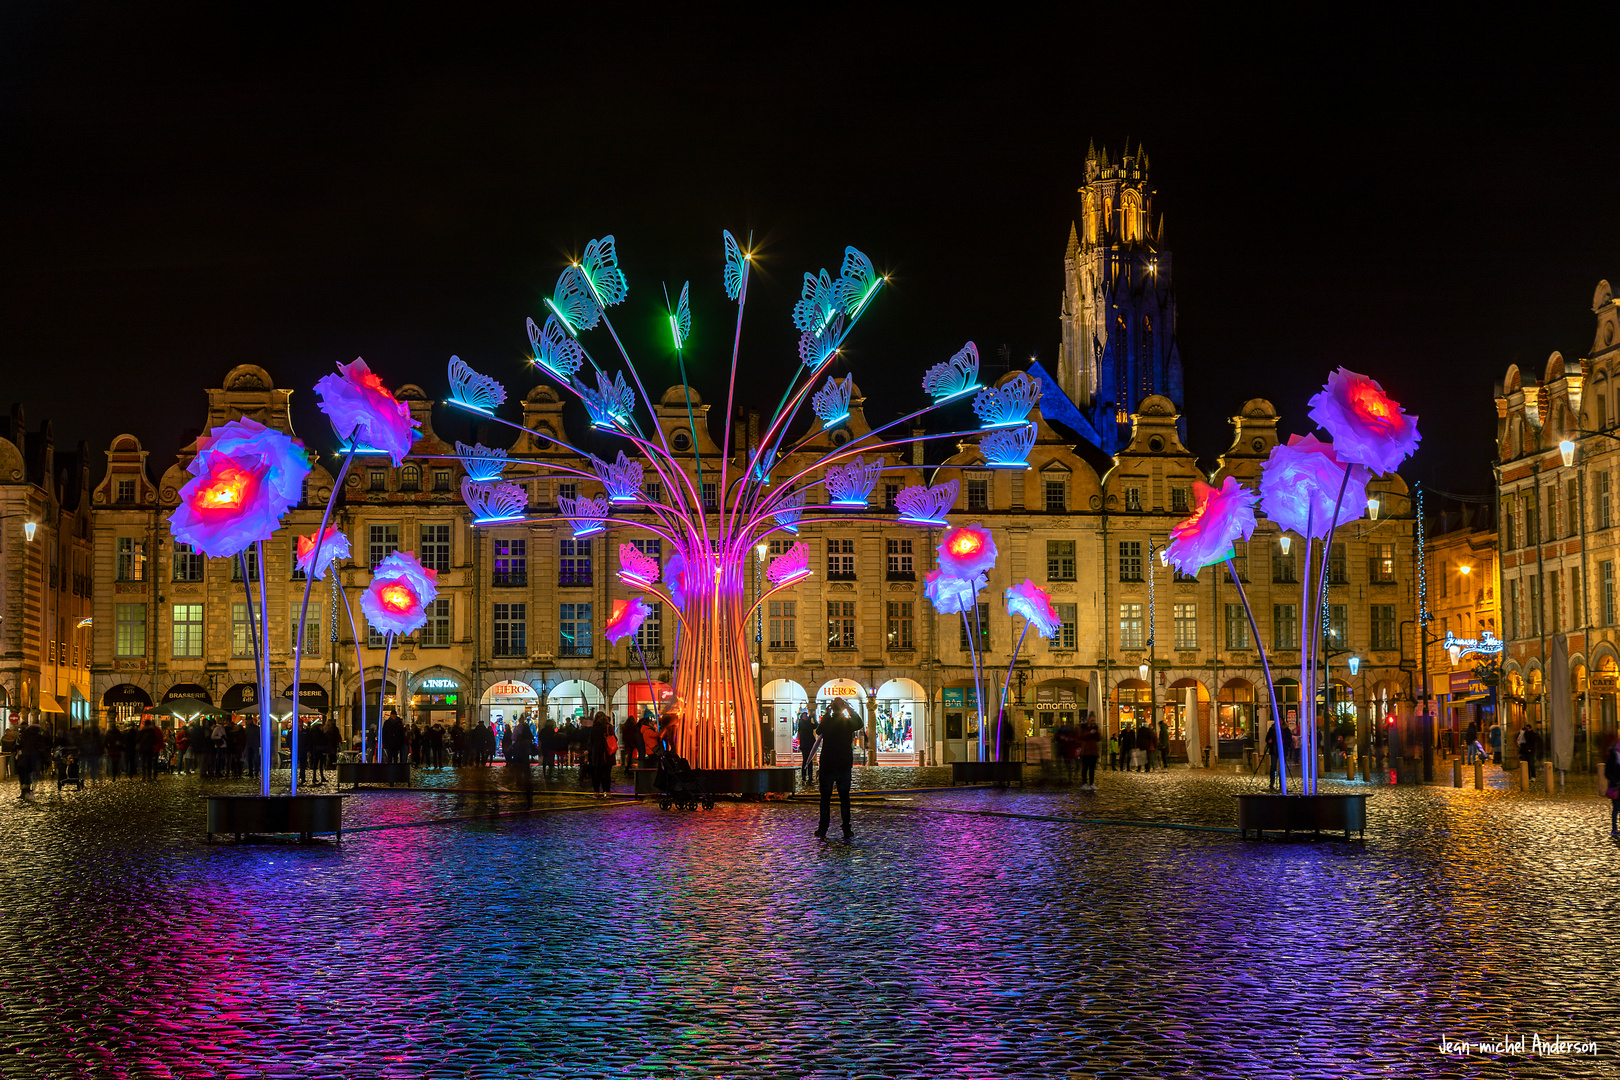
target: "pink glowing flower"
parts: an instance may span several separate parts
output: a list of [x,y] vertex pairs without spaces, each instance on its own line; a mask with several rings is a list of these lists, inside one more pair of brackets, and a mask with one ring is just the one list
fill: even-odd
[[415,439],[419,422],[413,419],[406,404],[397,400],[361,358],[348,365],[338,364],[340,374],[324,376],[313,388],[320,397],[318,406],[326,414],[341,438],[348,440],[352,432],[357,441],[365,446],[388,455],[396,467],[401,465]]
[[611,614],[604,627],[604,635],[610,642],[617,644],[625,638],[635,634],[652,612],[651,606],[641,597],[635,597],[628,600],[617,599],[612,602]]
[[324,576],[328,568],[337,561],[348,558],[351,552],[348,536],[335,526],[330,526],[323,533],[306,536],[300,535],[297,539],[296,567],[310,577],[318,579]]
[[1008,588],[1005,593],[1009,616],[1022,615],[1041,637],[1050,639],[1062,628],[1062,621],[1054,606],[1048,593],[1039,587],[1030,579],[1026,578],[1022,583]]
[[1417,417],[1408,415],[1400,405],[1387,396],[1377,381],[1341,367],[1331,374],[1324,389],[1311,398],[1309,417],[1330,434],[1340,461],[1365,465],[1379,474],[1392,472],[1416,450],[1421,437],[1417,429]]
[[959,526],[947,532],[937,550],[940,567],[947,576],[968,579],[987,573],[994,566],[998,552],[990,532],[981,525],[976,523],[970,526]]
[[[1261,507],[1268,518],[1284,529],[1309,537],[1326,537],[1334,523],[1336,502],[1338,521],[1342,522],[1359,516],[1366,503],[1366,480],[1357,475],[1356,467],[1340,465],[1333,444],[1321,442],[1313,436],[1291,436],[1287,444],[1276,445],[1262,471],[1260,490]],[[1343,500],[1338,499],[1342,483],[1344,487]]]
[[279,526],[283,514],[301,499],[303,481],[311,469],[304,451],[289,436],[245,417],[225,424],[200,441],[198,452],[188,467],[193,476],[179,491],[180,503],[169,518],[174,540],[192,545],[197,552],[212,557],[233,557],[253,543],[269,538]]
[[1185,575],[1194,576],[1202,567],[1222,563],[1233,555],[1235,541],[1249,539],[1256,527],[1254,508],[1258,495],[1229,475],[1218,489],[1200,481],[1193,482],[1195,509],[1189,517],[1172,527],[1169,542],[1165,550],[1165,561]]
[[925,576],[924,594],[940,614],[954,614],[972,610],[978,594],[987,584],[986,576],[982,573],[969,578],[954,577],[941,570],[933,570]]
[[437,597],[436,571],[423,567],[414,554],[395,550],[375,566],[371,582],[361,596],[361,607],[370,626],[383,634],[410,634],[425,625],[428,607]]

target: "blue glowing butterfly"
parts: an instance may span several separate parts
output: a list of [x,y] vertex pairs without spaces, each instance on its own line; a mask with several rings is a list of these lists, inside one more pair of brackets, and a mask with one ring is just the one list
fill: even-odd
[[582,385],[577,388],[591,418],[594,427],[616,427],[631,415],[634,405],[634,396],[621,371],[610,378],[605,372],[597,371],[597,388],[593,390]]
[[489,482],[499,480],[503,473],[508,453],[505,449],[484,447],[481,443],[468,446],[458,440],[455,444],[457,454],[469,479],[479,482]]
[[527,492],[523,486],[509,482],[478,482],[469,476],[462,479],[461,489],[463,500],[474,515],[473,524],[477,525],[518,520],[523,517],[527,500]]
[[834,377],[830,377],[821,389],[814,394],[811,400],[813,410],[822,421],[823,430],[830,428],[849,417],[850,405],[854,385],[852,374],[841,381]]
[[925,374],[922,385],[924,391],[932,396],[937,404],[968,393],[978,388],[979,357],[975,343],[970,341],[948,361],[931,367]]
[[802,361],[807,367],[816,368],[827,362],[836,352],[843,335],[844,320],[842,314],[836,314],[832,321],[820,332],[807,331],[801,334],[799,352]]
[[506,400],[506,393],[502,385],[492,378],[481,374],[473,370],[456,356],[451,356],[448,366],[448,374],[451,385],[451,400],[465,407],[488,413]]
[[603,531],[605,523],[611,512],[608,498],[604,496],[582,496],[575,498],[559,495],[557,502],[562,515],[569,520],[575,538],[589,536]]
[[690,332],[691,324],[691,316],[689,302],[689,282],[685,282],[682,288],[675,312],[669,316],[670,320],[674,346],[677,351],[681,350]]
[[744,255],[732,234],[727,229],[723,231],[726,264],[724,278],[727,295],[731,300],[746,303],[746,288],[749,260]]
[[594,298],[590,285],[580,267],[570,266],[560,275],[552,297],[544,299],[546,304],[571,336],[576,336],[582,330],[595,328],[600,318],[602,309]]
[[761,461],[759,448],[749,451],[749,459],[753,476],[764,485],[769,485],[771,481],[771,471],[774,467],[777,455],[777,447],[774,446],[766,450]]
[[974,397],[973,408],[980,418],[982,427],[986,429],[1017,426],[1024,422],[1028,414],[1040,401],[1042,390],[1041,383],[1026,373],[1019,372],[998,386],[985,387]]
[[828,466],[825,473],[825,484],[834,506],[866,506],[871,493],[884,469],[884,460],[880,457],[875,457],[869,461],[863,456],[858,456],[848,465],[836,465]]
[[797,534],[799,523],[806,500],[807,491],[801,491],[783,500],[773,515],[776,522],[789,532]]
[[534,353],[534,362],[564,382],[571,380],[584,363],[584,349],[564,331],[562,324],[555,315],[549,315],[542,329],[537,327],[532,318],[527,320],[527,331]]
[[943,484],[932,487],[921,485],[908,486],[896,494],[893,504],[900,514],[899,523],[906,524],[932,526],[941,526],[947,523],[946,516],[956,501],[959,490],[959,480],[951,479]]
[[803,333],[822,334],[841,310],[841,292],[833,283],[827,270],[823,269],[818,277],[807,272],[804,276],[801,298],[795,305],[793,312],[794,325]]
[[618,265],[614,236],[610,235],[589,242],[579,264],[579,268],[590,287],[593,297],[601,307],[615,306],[624,300],[628,293],[627,279]]
[[884,282],[875,272],[869,259],[857,249],[851,246],[846,248],[839,281],[836,285],[839,301],[850,319],[856,319]]
[[986,433],[980,439],[980,449],[984,453],[988,465],[1007,468],[1027,468],[1027,458],[1036,443],[1037,430],[1035,423],[1026,423],[1016,428],[1003,428]]
[[644,470],[640,460],[627,458],[621,449],[615,462],[609,463],[590,455],[590,462],[593,469],[601,480],[610,500],[615,503],[633,503],[638,501],[642,492]]

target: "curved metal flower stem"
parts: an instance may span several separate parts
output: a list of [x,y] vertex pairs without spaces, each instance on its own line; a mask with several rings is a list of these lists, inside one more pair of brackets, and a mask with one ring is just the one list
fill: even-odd
[[1315,695],[1313,683],[1314,672],[1312,630],[1316,622],[1310,595],[1312,591],[1310,517],[1307,513],[1307,532],[1304,538],[1303,560],[1304,572],[1300,574],[1302,594],[1300,618],[1301,648],[1301,670],[1299,683],[1301,735],[1300,739],[1301,759],[1300,777],[1303,794],[1315,794],[1315,773],[1313,752],[1315,721]]
[[[294,703],[295,707],[291,744],[293,757],[295,784],[298,741],[298,706],[302,688],[301,661],[309,602],[314,577],[306,573],[302,602],[296,634],[293,664]],[[359,426],[355,426],[349,437],[349,450],[336,477],[315,539],[311,562],[312,567],[319,565],[320,553],[330,515],[358,447]]]
[[[1330,527],[1321,549],[1321,563],[1317,577],[1316,591],[1312,603],[1312,619],[1319,620],[1324,617],[1323,605],[1332,553],[1332,545],[1342,505],[1342,501],[1355,463],[1350,463],[1342,466],[1344,473],[1336,500]],[[1316,669],[1315,660],[1321,649],[1323,628],[1319,621],[1310,639],[1312,652],[1310,662],[1313,681]],[[1312,757],[1312,780],[1309,793],[1316,794],[1316,758]],[[1314,744],[1314,708],[1315,700],[1313,687],[1312,710],[1313,748]],[[1309,578],[1309,562],[1307,558],[1306,569]]]
[[359,701],[361,737],[361,762],[366,761],[367,733],[367,716],[365,702],[364,672],[365,668],[356,621],[346,593],[334,567],[330,567],[328,572],[332,582],[342,600],[349,623],[353,640],[360,683]]
[[[379,721],[379,737],[377,741],[378,754],[378,761],[381,761],[381,731],[392,643],[394,635],[394,631],[389,631],[385,637],[385,649],[381,674],[379,679],[378,702],[377,714]],[[362,671],[362,697],[364,693],[363,673]]]
[[[726,491],[726,476],[729,463],[729,453],[735,395],[735,382],[740,344],[740,339],[746,300],[746,289],[740,292],[730,369],[721,462],[720,491]],[[720,527],[722,534],[727,533],[727,517],[723,500],[721,504]],[[752,471],[746,460],[746,449],[743,453],[745,474]],[[682,367],[683,386],[685,381],[684,361]],[[733,521],[737,515],[735,508],[731,515]],[[690,401],[688,395],[688,409],[690,415]]]
[[248,633],[255,669],[255,684],[260,701],[261,727],[261,796],[269,796],[270,776],[267,730],[268,732],[268,701],[264,694],[265,681],[263,671],[265,665],[258,634],[258,624],[254,618],[254,602],[245,547],[237,556],[246,600]]
[[[1274,725],[1282,725],[1283,718],[1278,708],[1274,683],[1272,678],[1268,655],[1262,641],[1258,627],[1240,577],[1236,570],[1233,559],[1230,555],[1225,562],[1228,574],[1236,588],[1243,605],[1254,641],[1260,657],[1271,704]],[[1277,726],[1276,734],[1278,751],[1277,757],[1282,793],[1287,794],[1287,779],[1285,745],[1281,726]]]
[[[265,580],[266,570],[262,540],[255,543],[260,599],[259,621],[263,644],[258,654],[261,660],[260,675],[261,746],[268,750],[270,745],[269,724],[272,685],[269,660],[270,624]],[[269,795],[269,776],[271,761],[267,751],[260,794]],[[294,769],[291,793],[296,795],[296,769]],[[297,706],[294,702],[293,726],[296,731],[297,717]]]
[[[984,711],[985,700],[983,681],[983,669],[989,644],[982,640],[982,627],[979,614],[979,605],[976,592],[972,601],[974,620],[970,641],[978,647],[974,665],[976,694],[982,715]],[[985,760],[986,720],[981,718],[980,731],[980,760]],[[999,725],[999,715],[990,721]]]
[[1012,660],[1009,666],[1007,675],[1004,683],[997,715],[998,719],[998,761],[1000,748],[999,739],[999,719],[1005,708],[1011,679],[1017,658],[1030,628],[1030,622],[1026,619],[1025,627],[1021,633],[1014,651]]

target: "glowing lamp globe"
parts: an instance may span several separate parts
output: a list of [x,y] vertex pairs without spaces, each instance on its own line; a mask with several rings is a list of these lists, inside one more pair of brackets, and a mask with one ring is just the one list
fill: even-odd
[[1149,669],[1148,663],[1144,662],[1139,665],[1138,670],[1140,678],[1145,681],[1148,679]]
[[1576,446],[1573,441],[1566,439],[1559,442],[1559,447],[1563,464],[1566,468],[1573,466]]
[[303,482],[311,469],[306,456],[290,436],[245,417],[223,425],[198,443],[198,452],[188,467],[193,476],[179,491],[179,504],[169,518],[175,541],[192,545],[196,551],[210,557],[230,557],[271,536],[279,526],[282,516],[301,499]]
[[1358,655],[1352,654],[1348,657],[1347,664],[1349,672],[1352,676],[1358,675],[1361,660]]
[[1325,387],[1310,399],[1310,418],[1330,434],[1340,461],[1362,464],[1379,473],[1393,472],[1403,460],[1414,452],[1421,437],[1417,429],[1417,417],[1408,415],[1401,406],[1390,398],[1376,381],[1341,367],[1331,374]]
[[437,597],[436,572],[422,566],[416,557],[409,552],[395,551],[378,563],[373,572],[373,579],[361,596],[362,610],[370,626],[382,634],[411,634],[426,624],[427,609]]
[[994,567],[998,552],[991,533],[980,524],[954,528],[948,532],[937,549],[940,568],[946,576],[961,579],[970,579],[987,572]]
[[1373,521],[1377,521],[1379,516],[1380,508],[1380,500],[1375,496],[1367,498],[1366,505],[1369,518]]

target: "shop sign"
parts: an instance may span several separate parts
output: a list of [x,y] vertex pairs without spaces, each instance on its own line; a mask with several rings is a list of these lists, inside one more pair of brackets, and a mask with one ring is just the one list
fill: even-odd
[[[430,678],[422,680],[419,684],[419,688],[425,690],[459,690],[459,684],[457,680],[449,678]],[[505,693],[522,693],[521,689],[503,690],[497,687],[495,691]],[[515,684],[498,684],[502,686],[515,686]]]
[[1612,673],[1597,673],[1590,676],[1590,688],[1595,691],[1604,692],[1614,692],[1620,682],[1620,674]]
[[486,694],[493,696],[533,697],[537,696],[532,688],[525,684],[516,682],[506,681],[491,685]]
[[952,688],[946,687],[943,691],[944,696],[943,700],[945,708],[977,708],[977,693],[974,687],[962,687]]
[[1487,693],[1488,689],[1485,684],[1471,674],[1464,673],[1450,675],[1450,692],[1453,697]]
[[1502,653],[1505,644],[1490,631],[1483,631],[1481,638],[1457,638],[1449,630],[1441,646],[1448,651],[1456,650],[1458,656],[1473,653],[1489,655]]

